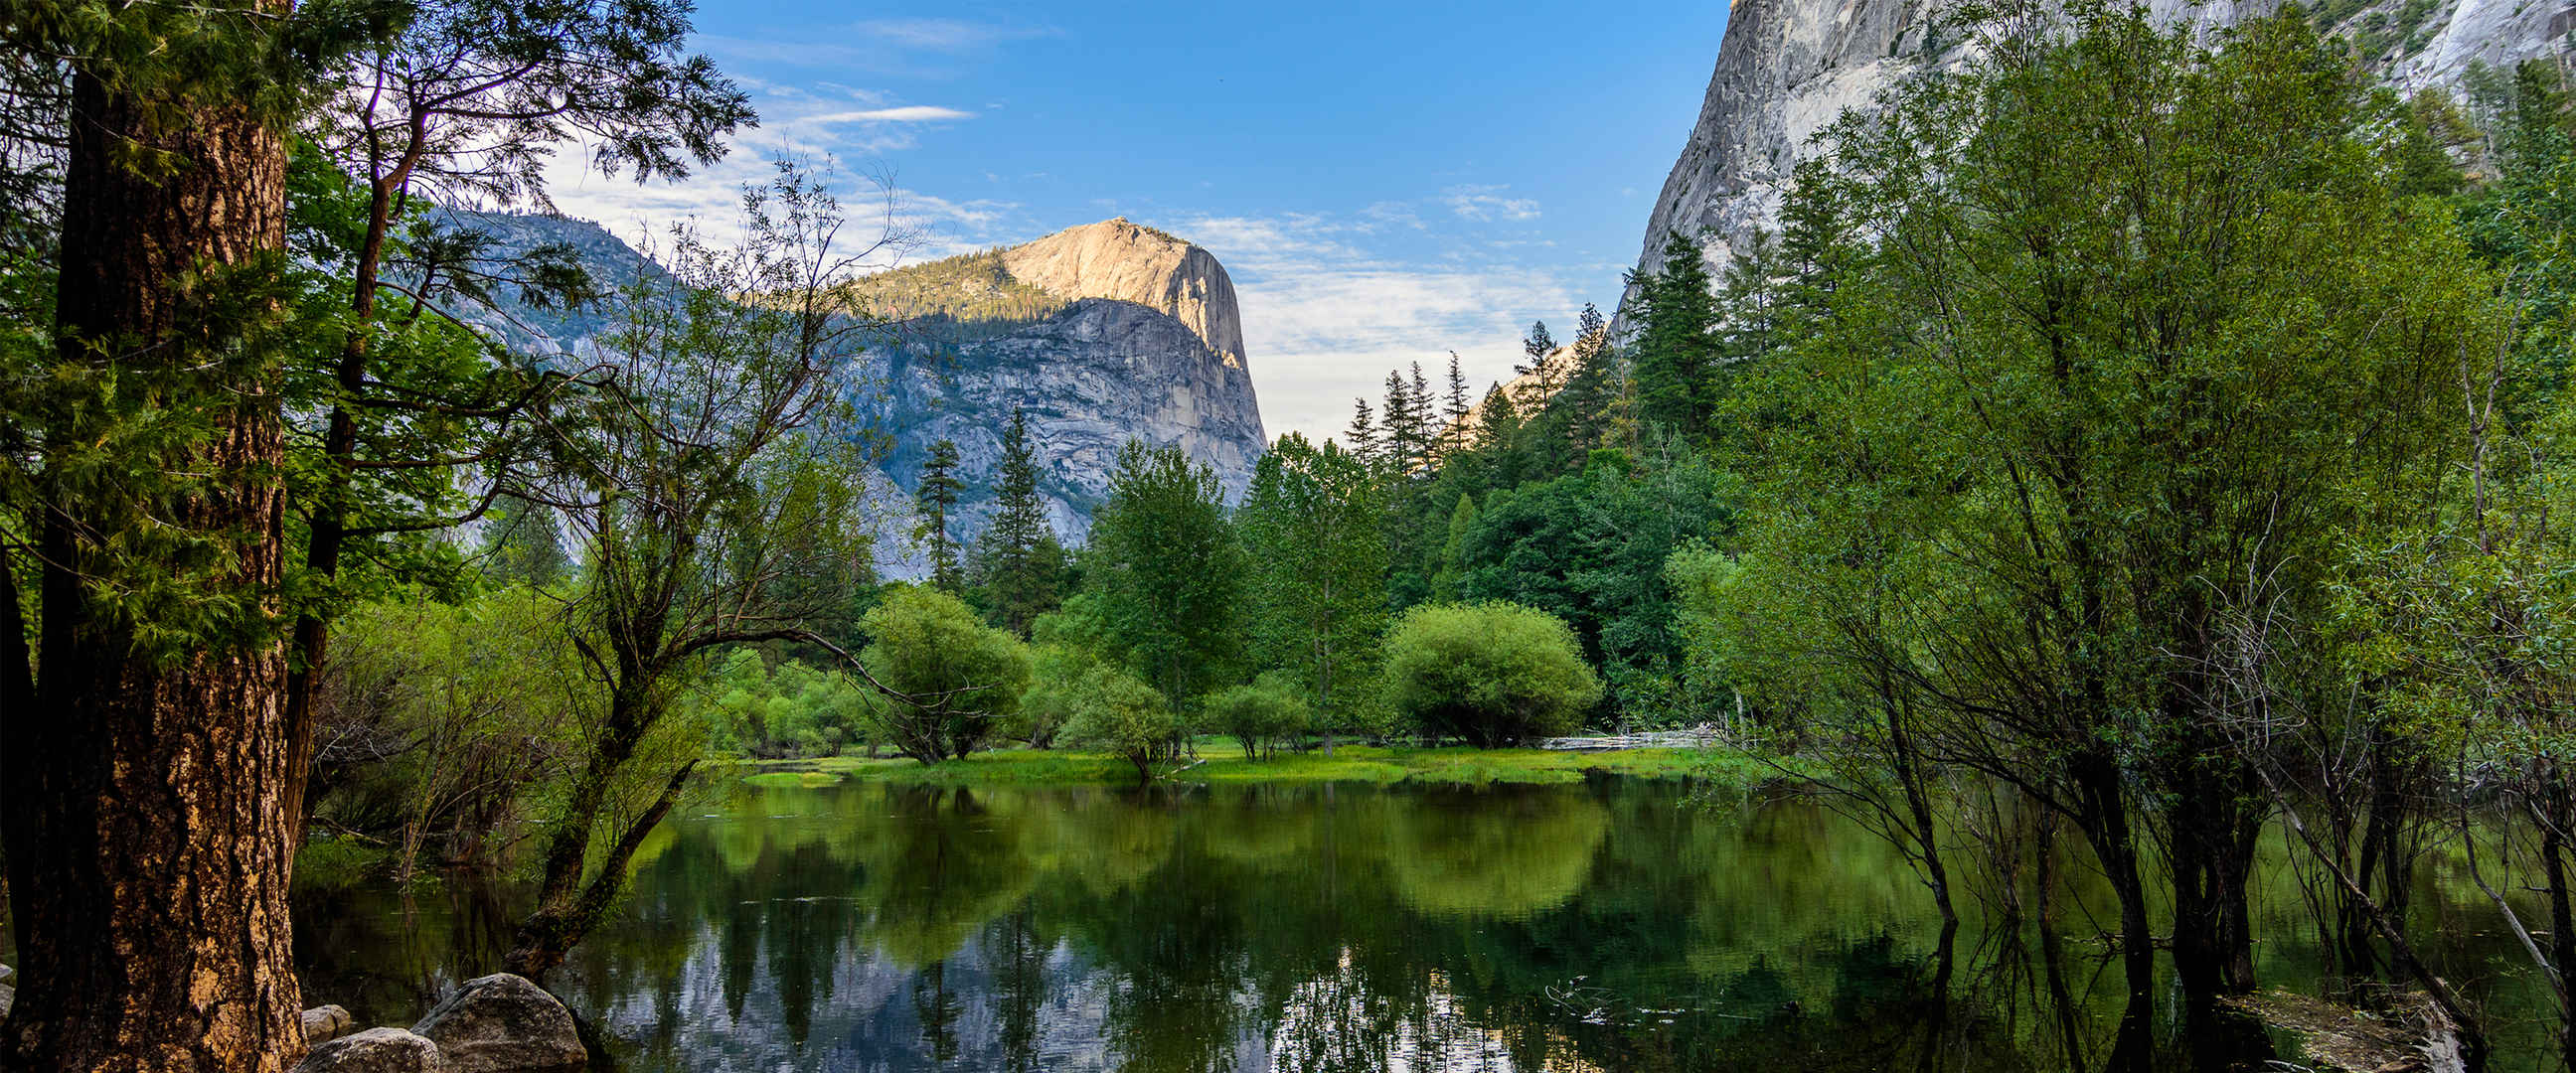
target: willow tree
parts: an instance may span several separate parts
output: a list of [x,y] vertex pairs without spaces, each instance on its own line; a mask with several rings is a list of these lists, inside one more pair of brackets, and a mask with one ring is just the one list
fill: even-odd
[[583,580],[566,611],[587,681],[573,708],[584,755],[543,840],[536,907],[520,927],[505,966],[539,980],[608,912],[634,851],[678,800],[704,749],[691,722],[673,717],[673,693],[699,658],[726,645],[776,640],[828,643],[815,632],[845,612],[852,587],[870,577],[866,443],[853,402],[863,324],[834,314],[831,293],[863,254],[833,248],[842,221],[829,192],[783,166],[775,181],[747,193],[746,240],[735,250],[709,246],[685,226],[673,235],[668,276],[649,276],[630,286],[601,345],[602,387],[549,401],[544,416],[559,477],[549,494],[585,550]]
[[[330,308],[309,311],[340,325],[338,337],[294,381],[302,461],[296,486],[303,571],[318,596],[297,619],[288,695],[293,793],[310,764],[313,689],[327,658],[329,619],[358,585],[343,565],[400,559],[389,548],[474,519],[495,502],[524,488],[541,461],[528,422],[544,396],[563,387],[563,355],[515,355],[494,347],[421,345],[423,329],[442,329],[507,291],[536,306],[590,301],[598,295],[569,248],[553,244],[499,257],[485,234],[439,206],[475,202],[550,208],[541,172],[565,140],[585,139],[593,170],[638,180],[678,177],[723,155],[725,135],[754,119],[745,96],[703,56],[687,52],[691,8],[679,0],[574,0],[531,4],[512,0],[418,0],[388,10],[394,22],[328,72],[320,105],[303,116],[301,134],[334,180],[307,184],[320,241],[300,252],[328,270]],[[470,501],[455,494],[461,483],[483,490]]]
[[2120,898],[2121,953],[2132,996],[2121,1058],[2142,1063],[2156,943],[2144,850],[2152,838],[2170,890],[2172,958],[2192,1010],[2254,981],[2247,888],[2269,802],[2241,742],[2224,666],[2233,592],[2257,578],[2275,607],[2318,613],[2343,543],[2413,488],[2460,339],[2477,334],[2485,300],[2440,207],[2401,194],[2385,142],[2397,129],[2341,49],[2292,16],[2255,20],[2208,41],[2089,5],[1997,35],[1965,73],[1900,89],[1875,115],[1847,117],[1824,136],[1825,166],[1804,170],[1795,200],[1838,217],[1834,278],[1804,283],[1792,342],[1757,365],[1767,489],[1766,576],[1836,610],[1821,626],[1768,643],[1818,650],[1870,685],[1862,694],[1904,701],[1923,750],[2015,785],[2083,833]]

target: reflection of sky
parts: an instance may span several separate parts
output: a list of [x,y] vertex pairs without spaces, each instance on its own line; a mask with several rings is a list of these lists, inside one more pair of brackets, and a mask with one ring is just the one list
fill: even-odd
[[[893,1071],[937,1068],[913,997],[922,972],[899,965],[879,951],[842,958],[831,970],[828,996],[815,1001],[812,1026],[800,1046],[786,1029],[788,1014],[776,974],[760,973],[744,998],[741,1017],[733,1016],[724,997],[719,939],[712,927],[679,971],[677,1008],[664,1009],[659,996],[633,992],[617,1000],[600,1020],[615,1036],[627,1040],[648,1039],[668,1015],[682,1028],[668,1047],[630,1057],[631,1067],[701,1070],[810,1070]],[[1102,1047],[1105,1004],[1100,990],[1104,975],[1060,944],[1044,957],[1048,986],[1036,1020],[1042,1028],[1033,1069],[1077,1071],[1109,1069],[1116,1064]],[[943,964],[945,983],[960,1004],[952,1028],[959,1045],[949,1068],[1002,1070],[1013,1067],[1004,1049],[996,990],[979,941]]]
[[[1111,1049],[1110,999],[1120,979],[1060,943],[1043,955],[1046,995],[1035,1011],[1038,1031],[1033,1052],[1015,1055],[1006,1045],[998,983],[988,960],[999,925],[943,964],[944,981],[960,1003],[951,1029],[959,1045],[945,1064],[934,1059],[914,995],[926,974],[897,964],[881,951],[844,959],[833,969],[829,998],[815,1006],[813,1026],[801,1046],[785,1031],[786,1009],[776,976],[763,973],[745,998],[739,1019],[730,1012],[723,996],[717,934],[712,928],[678,973],[676,1003],[666,1006],[659,994],[631,993],[616,1000],[599,1020],[623,1040],[649,1039],[666,1019],[683,1027],[668,1046],[624,1056],[632,1067],[701,1070],[901,1071],[941,1068],[992,1070],[1020,1068],[1078,1073],[1119,1068],[1120,1056]],[[1273,1023],[1260,1020],[1260,1003],[1248,988],[1232,997],[1240,1016],[1229,1053],[1238,1071],[1378,1069],[1398,1073],[1439,1070],[1507,1073],[1515,1069],[1504,1034],[1470,1015],[1435,970],[1427,1003],[1382,1035],[1361,1027],[1384,1001],[1353,973],[1323,974],[1293,987]],[[1571,1073],[1601,1068],[1572,1055],[1559,1055],[1543,1068]]]

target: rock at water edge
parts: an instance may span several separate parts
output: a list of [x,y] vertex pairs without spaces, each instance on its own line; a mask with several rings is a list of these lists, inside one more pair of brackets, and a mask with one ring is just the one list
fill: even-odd
[[438,1047],[430,1040],[400,1028],[378,1027],[339,1038],[315,1047],[295,1069],[295,1073],[446,1073],[451,1068],[444,1062]]
[[335,1005],[325,1005],[301,1012],[301,1022],[304,1038],[309,1047],[316,1047],[351,1033],[355,1026],[350,1014],[342,1007]]
[[505,973],[472,979],[436,1006],[413,1027],[414,1032],[436,1043],[451,1073],[543,1073],[584,1068],[588,1057],[571,1014],[554,997],[524,977]]

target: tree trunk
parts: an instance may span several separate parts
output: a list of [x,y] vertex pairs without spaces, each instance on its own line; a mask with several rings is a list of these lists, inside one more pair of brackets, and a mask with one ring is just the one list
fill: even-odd
[[2136,835],[2130,816],[2122,778],[2115,759],[2098,753],[2075,757],[2069,768],[2081,794],[2083,814],[2076,817],[2120,905],[2120,950],[2128,996],[2116,1041],[2106,1069],[2144,1071],[2152,1065],[2153,1048],[2150,1036],[2154,1002],[2154,949],[2144,882],[2138,866]]
[[[304,1053],[286,907],[296,819],[281,688],[288,668],[282,641],[257,623],[194,644],[178,656],[137,642],[145,630],[174,624],[131,621],[97,599],[99,587],[137,583],[106,543],[142,529],[198,540],[210,604],[277,614],[283,554],[278,366],[242,358],[230,324],[210,322],[176,286],[186,272],[239,273],[206,286],[216,301],[257,291],[284,241],[285,147],[279,132],[221,86],[193,86],[145,99],[81,70],[74,77],[56,316],[61,360],[75,369],[109,361],[141,391],[163,386],[141,406],[210,425],[210,434],[139,460],[136,482],[105,481],[52,497],[41,520],[40,647],[34,677],[12,692],[6,748],[0,748],[0,837],[6,840],[13,923],[28,986],[0,1035],[0,1068],[54,1071],[125,1070],[285,1071]],[[134,158],[137,147],[173,153],[177,168],[163,175]]]

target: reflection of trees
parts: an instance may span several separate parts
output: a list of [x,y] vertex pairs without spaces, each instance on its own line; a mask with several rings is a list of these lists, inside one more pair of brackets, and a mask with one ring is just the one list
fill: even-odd
[[880,827],[856,832],[844,843],[866,858],[869,883],[858,893],[872,913],[866,934],[899,965],[926,966],[955,954],[981,927],[1020,906],[1039,877],[1041,863],[1031,857],[1042,846],[1032,836],[1032,816],[1018,795],[989,795],[963,788],[892,787],[883,801],[890,813]]
[[999,1012],[999,1041],[1008,1071],[1020,1073],[1036,1069],[1039,1022],[1048,991],[1045,980],[1047,948],[1035,931],[1031,914],[1025,910],[1014,914],[985,933],[980,953],[992,973]]
[[1405,903],[1423,912],[1521,916],[1562,903],[1583,885],[1608,826],[1608,814],[1587,796],[1525,787],[1519,790],[1427,798],[1397,813],[1388,841],[1386,864]]
[[[646,1068],[1051,1068],[1067,1049],[1100,1048],[1129,1070],[1226,1069],[1261,1054],[1280,1070],[1381,1071],[1396,1057],[1476,1056],[1522,1068],[1982,1071],[2064,1067],[2102,1058],[2123,992],[2077,944],[2019,945],[1972,932],[1950,973],[1920,886],[1884,845],[1794,801],[1731,819],[1684,807],[1668,789],[1610,784],[1492,791],[1223,786],[1176,792],[954,790],[869,785],[748,792],[727,806],[737,821],[679,821],[644,855],[624,914],[576,952],[562,983],[573,1006],[611,1028]],[[504,899],[482,909],[457,885],[422,906],[411,934],[363,894],[298,915],[308,986],[377,1023],[403,1023],[425,1008],[439,986],[495,965],[514,915]]]
[[933,1062],[945,1064],[955,1060],[958,1050],[956,1023],[963,1010],[963,1003],[947,983],[947,960],[941,959],[932,962],[915,974],[911,986],[911,1000],[922,1038]]

